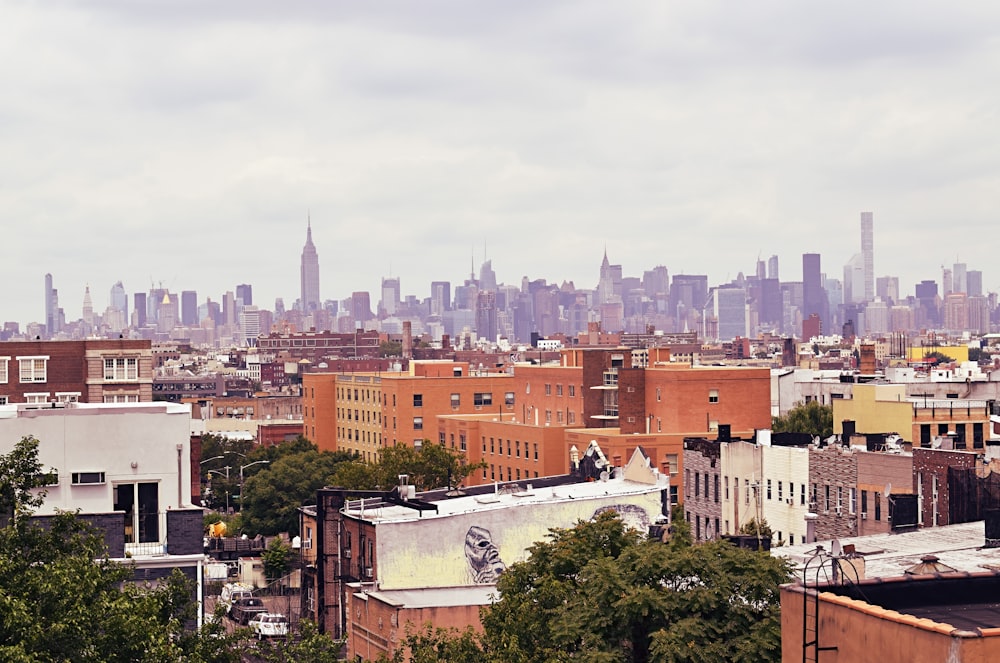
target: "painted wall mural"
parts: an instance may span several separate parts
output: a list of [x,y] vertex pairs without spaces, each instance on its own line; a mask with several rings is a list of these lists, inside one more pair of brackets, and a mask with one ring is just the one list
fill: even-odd
[[610,495],[525,504],[516,496],[502,495],[497,503],[480,506],[467,512],[443,516],[417,517],[404,521],[377,523],[378,582],[381,590],[427,587],[453,587],[495,583],[497,578],[510,564],[527,559],[527,549],[534,543],[545,539],[551,528],[570,528],[580,520],[588,520],[606,510],[614,510],[631,526],[644,532],[659,517],[661,506],[659,491],[655,489],[643,494]]

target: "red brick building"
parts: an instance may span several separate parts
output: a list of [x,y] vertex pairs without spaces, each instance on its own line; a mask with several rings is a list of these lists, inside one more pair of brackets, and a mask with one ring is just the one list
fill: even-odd
[[72,402],[101,403],[152,402],[152,352],[150,340],[116,340],[48,341],[9,342],[0,344],[0,403],[31,403]]

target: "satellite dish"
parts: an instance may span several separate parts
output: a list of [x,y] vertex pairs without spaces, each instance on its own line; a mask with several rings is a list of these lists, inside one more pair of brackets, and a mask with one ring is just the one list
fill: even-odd
[[884,494],[887,498],[891,493],[892,486],[891,482],[885,485],[884,490]]
[[842,547],[841,543],[838,539],[834,539],[831,543],[831,551],[832,555],[836,557],[842,555]]

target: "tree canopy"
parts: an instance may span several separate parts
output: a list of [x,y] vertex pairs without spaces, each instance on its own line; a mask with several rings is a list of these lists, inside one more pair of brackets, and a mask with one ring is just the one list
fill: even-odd
[[777,432],[785,432],[804,433],[819,437],[823,439],[830,437],[833,433],[833,406],[822,405],[815,401],[811,401],[807,403],[796,405],[786,415],[774,417],[772,421],[772,431]]
[[483,634],[423,630],[408,635],[406,645],[412,649],[415,661],[469,661],[469,648],[475,646],[479,652],[476,660],[523,663],[578,660],[617,662],[751,662],[780,660],[779,584],[790,579],[786,563],[765,553],[737,548],[724,540],[692,545],[689,528],[675,510],[672,538],[665,544],[627,528],[616,513],[606,512],[573,528],[551,530],[550,538],[531,547],[529,560],[509,566],[496,585],[501,599],[482,611]]
[[[0,525],[0,660],[15,663],[70,661],[140,662],[185,661],[192,663],[238,663],[249,650],[250,632],[243,628],[229,634],[220,622],[206,624],[200,631],[192,628],[197,609],[191,581],[178,571],[155,586],[133,583],[133,566],[109,558],[102,536],[74,513],[63,512],[42,522],[28,516],[41,504],[44,494],[35,489],[47,482],[37,459],[38,440],[24,437],[9,454],[0,455],[0,495],[13,504],[17,517]],[[319,663],[335,662],[341,645],[305,623],[299,636],[286,642],[268,643],[255,650],[259,661],[309,660]]]
[[[281,450],[282,444],[262,451],[260,460],[267,460],[268,464],[254,465],[254,473],[244,479],[243,486],[239,491],[241,507],[241,523],[244,530],[251,535],[261,534],[270,535],[287,532],[294,536],[298,533],[298,508],[304,504],[314,503],[318,489],[330,484],[331,479],[339,466],[353,459],[353,455],[342,452],[320,452],[311,443],[306,446],[287,443],[289,448]],[[248,458],[249,463],[258,458],[256,454]]]
[[369,464],[359,459],[341,465],[334,474],[332,485],[350,489],[387,489],[397,484],[399,475],[408,474],[410,484],[415,486],[418,491],[459,485],[472,473],[483,468],[486,463],[466,464],[465,455],[442,445],[425,440],[419,448],[402,445],[382,448],[378,463]]

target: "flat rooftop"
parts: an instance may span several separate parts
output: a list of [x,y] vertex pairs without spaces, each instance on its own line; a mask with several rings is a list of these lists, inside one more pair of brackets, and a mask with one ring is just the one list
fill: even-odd
[[642,495],[664,490],[667,486],[666,482],[654,484],[641,483],[613,477],[607,481],[574,482],[540,486],[533,484],[530,490],[525,484],[498,484],[495,491],[441,498],[417,495],[417,501],[434,504],[438,511],[419,510],[374,499],[364,500],[349,500],[343,510],[345,515],[376,523],[400,522],[431,519],[456,515],[540,504],[595,499],[611,496],[622,497],[632,495]]
[[[881,534],[839,539],[841,545],[853,544],[857,553],[865,558],[865,577],[870,578],[885,578],[903,575],[906,570],[920,563],[924,555],[935,555],[944,564],[957,570],[969,573],[1000,570],[1000,548],[985,548],[985,525],[984,520],[961,524],[919,529],[915,531],[895,534]],[[797,576],[801,577],[803,567],[816,551],[817,546],[822,546],[827,553],[831,551],[831,540],[813,543],[771,548],[772,556],[788,559],[792,564]]]

